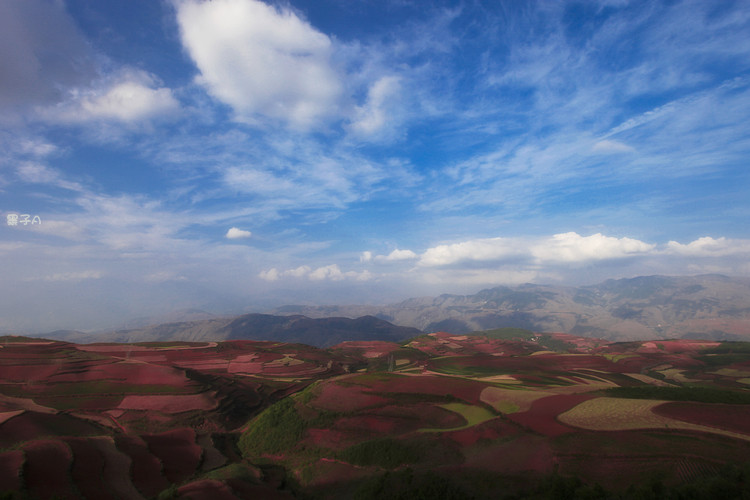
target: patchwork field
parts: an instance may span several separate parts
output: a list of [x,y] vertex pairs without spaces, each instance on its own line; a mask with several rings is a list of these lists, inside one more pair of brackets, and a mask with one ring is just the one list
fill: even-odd
[[[0,492],[15,498],[228,498],[398,498],[497,498],[497,490],[523,498],[551,498],[551,492],[566,488],[570,496],[640,498],[657,483],[666,491],[703,487],[716,477],[735,489],[750,483],[750,459],[750,345],[686,340],[616,343],[567,335],[495,330],[464,335],[429,334],[401,344],[385,342],[345,342],[324,350],[299,344],[252,341],[83,345],[10,337],[0,346]],[[732,464],[732,476],[720,476]]]

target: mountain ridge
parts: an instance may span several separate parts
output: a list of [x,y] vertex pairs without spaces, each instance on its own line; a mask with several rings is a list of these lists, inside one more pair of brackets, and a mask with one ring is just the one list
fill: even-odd
[[423,333],[441,331],[456,334],[506,327],[521,328],[537,332],[558,332],[617,341],[677,338],[716,340],[750,340],[750,280],[713,274],[694,276],[646,276],[607,280],[598,284],[579,287],[535,284],[487,288],[470,295],[443,294],[436,296],[415,297],[384,306],[350,305],[305,306],[287,305],[267,312],[156,324],[93,334],[67,330],[48,333],[40,336],[75,342],[131,342],[180,340],[194,341],[242,339],[296,342],[325,347],[347,340],[375,340],[400,341]]
[[189,341],[257,340],[297,343],[302,343],[318,347],[328,347],[347,340],[376,340],[399,341],[422,334],[418,329],[394,325],[375,316],[364,316],[352,319],[343,317],[311,318],[301,315],[275,315],[256,313],[252,313],[239,316],[181,322],[165,323],[133,329],[122,329],[104,333],[88,334],[82,332],[61,330],[39,336],[80,343],[103,342],[132,343],[142,342]]
[[369,314],[399,325],[412,326],[425,331],[444,331],[457,334],[500,327],[516,327],[542,332],[558,332],[616,340],[642,340],[652,338],[704,338],[722,340],[738,340],[750,338],[750,280],[715,274],[693,276],[664,276],[658,275],[606,280],[599,284],[576,287],[568,286],[528,284],[488,288],[471,295],[442,294],[435,297],[419,297],[384,306],[287,306],[273,310],[275,314],[297,313],[312,317],[324,315],[344,316]]

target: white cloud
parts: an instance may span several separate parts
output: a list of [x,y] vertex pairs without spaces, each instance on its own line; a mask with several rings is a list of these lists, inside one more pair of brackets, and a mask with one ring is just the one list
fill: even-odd
[[372,276],[370,272],[366,270],[361,272],[351,271],[343,272],[337,264],[332,264],[314,269],[308,266],[301,266],[297,268],[284,271],[280,271],[275,268],[263,271],[258,276],[265,281],[276,281],[283,277],[289,277],[299,279],[305,278],[311,281],[338,281],[349,280],[364,281],[371,280]]
[[610,154],[622,153],[635,152],[634,148],[624,143],[613,140],[605,139],[600,141],[599,141],[592,146],[592,151],[597,153]]
[[420,278],[423,282],[434,285],[441,285],[449,287],[464,286],[481,287],[486,286],[518,284],[533,282],[539,278],[540,274],[537,270],[523,269],[432,269],[422,273]]
[[355,120],[351,125],[352,130],[357,134],[361,136],[370,136],[379,133],[387,124],[392,124],[393,118],[391,114],[393,110],[397,107],[398,95],[401,89],[400,78],[392,76],[387,76],[379,79],[370,87],[367,100],[363,107],[357,107]]
[[314,270],[308,274],[309,278],[314,281],[319,281],[328,279],[336,281],[342,280],[344,276],[338,265],[335,264],[321,267]]
[[57,273],[37,278],[29,278],[29,281],[34,281],[38,280],[50,282],[80,282],[85,280],[100,279],[103,277],[103,273],[100,271],[87,270],[89,271]]
[[26,161],[19,164],[16,170],[17,176],[24,182],[44,184],[51,184],[68,190],[82,192],[83,188],[80,184],[64,179],[60,172],[57,170],[37,162]]
[[284,276],[288,276],[298,278],[310,275],[312,271],[310,267],[306,266],[300,266],[300,267],[293,269],[288,270],[280,274]]
[[371,252],[364,252],[369,254],[369,259],[379,263],[396,262],[417,259],[419,256],[414,252],[408,249],[404,250],[396,249],[387,255],[378,255],[373,258]]
[[224,175],[224,179],[225,183],[232,187],[243,191],[264,194],[276,195],[284,192],[289,193],[298,191],[300,186],[296,186],[294,180],[269,172],[253,168],[230,167],[225,170]]
[[360,262],[367,263],[367,262],[371,262],[373,258],[373,255],[371,251],[364,251],[360,256]]
[[331,63],[331,40],[287,8],[276,8],[254,0],[215,0],[211,2],[185,0],[176,2],[178,23],[180,27],[183,44],[201,72],[198,82],[204,85],[212,96],[232,107],[240,121],[254,122],[258,115],[279,120],[299,129],[307,129],[324,119],[338,113],[337,106],[343,88]]
[[638,255],[644,255],[655,249],[656,245],[625,237],[619,238],[605,236],[599,233],[585,237],[573,232],[557,234],[533,246],[529,249],[537,260],[543,262],[581,262],[623,258]]
[[481,262],[494,261],[523,255],[524,249],[520,248],[521,242],[517,239],[497,237],[499,238],[479,239],[445,245],[440,245],[428,249],[420,256],[419,265],[424,266],[445,266],[470,261],[477,261]]
[[241,239],[250,238],[253,234],[249,231],[240,229],[236,227],[231,227],[227,232],[225,236],[228,239]]
[[49,156],[59,150],[58,146],[57,146],[39,138],[25,138],[20,140],[17,146],[19,151],[37,158]]
[[84,123],[92,121],[109,121],[129,123],[170,116],[176,113],[180,106],[169,88],[161,87],[154,77],[142,71],[136,70],[125,70],[116,76],[99,83],[99,86],[88,89],[72,89],[68,99],[53,107],[39,109],[40,116],[49,120],[66,123]]
[[189,279],[172,271],[158,271],[149,274],[145,276],[144,281],[151,283],[162,283],[174,281],[187,281]]
[[682,244],[675,241],[669,241],[664,252],[671,254],[693,257],[720,257],[741,254],[750,254],[750,240],[739,240],[729,239],[722,237],[716,239],[706,236],[697,239],[687,244]]
[[42,218],[42,223],[38,225],[30,226],[35,232],[57,236],[72,241],[82,241],[86,239],[88,235],[84,227],[77,223],[69,221]]
[[428,249],[419,256],[419,265],[425,267],[435,267],[477,263],[486,263],[517,262],[525,260],[532,261],[537,265],[559,263],[571,263],[615,259],[647,254],[655,249],[656,245],[629,238],[617,238],[596,234],[584,237],[574,232],[558,234],[544,238],[506,238],[502,237],[472,240],[446,245],[439,245]]

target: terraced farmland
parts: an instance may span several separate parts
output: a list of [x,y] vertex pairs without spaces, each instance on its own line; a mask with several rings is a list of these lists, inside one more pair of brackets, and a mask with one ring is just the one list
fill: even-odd
[[[491,498],[499,490],[546,498],[545,488],[567,474],[575,491],[601,482],[621,493],[637,484],[646,471],[659,475],[666,489],[720,473],[722,464],[750,462],[750,391],[744,381],[750,368],[750,355],[720,351],[727,346],[697,341],[614,344],[569,336],[526,336],[518,341],[499,336],[433,334],[400,345],[386,342],[346,342],[325,350],[297,344],[251,341],[82,345],[25,339],[4,343],[0,351],[0,490],[36,498],[376,498],[388,491],[432,491],[457,498]],[[606,481],[616,471],[617,481]]]

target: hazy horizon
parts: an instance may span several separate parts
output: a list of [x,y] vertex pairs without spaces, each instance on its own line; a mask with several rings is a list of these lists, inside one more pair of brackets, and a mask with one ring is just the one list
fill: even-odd
[[750,0],[731,2],[602,0],[589,2],[345,1],[171,0],[156,1],[12,0],[0,3],[0,197],[0,331],[42,332],[57,328],[88,330],[116,327],[130,320],[194,307],[218,314],[257,311],[285,304],[387,304],[411,297],[472,293],[495,286],[525,283],[580,285],[633,276],[719,274],[750,277],[750,57]]

